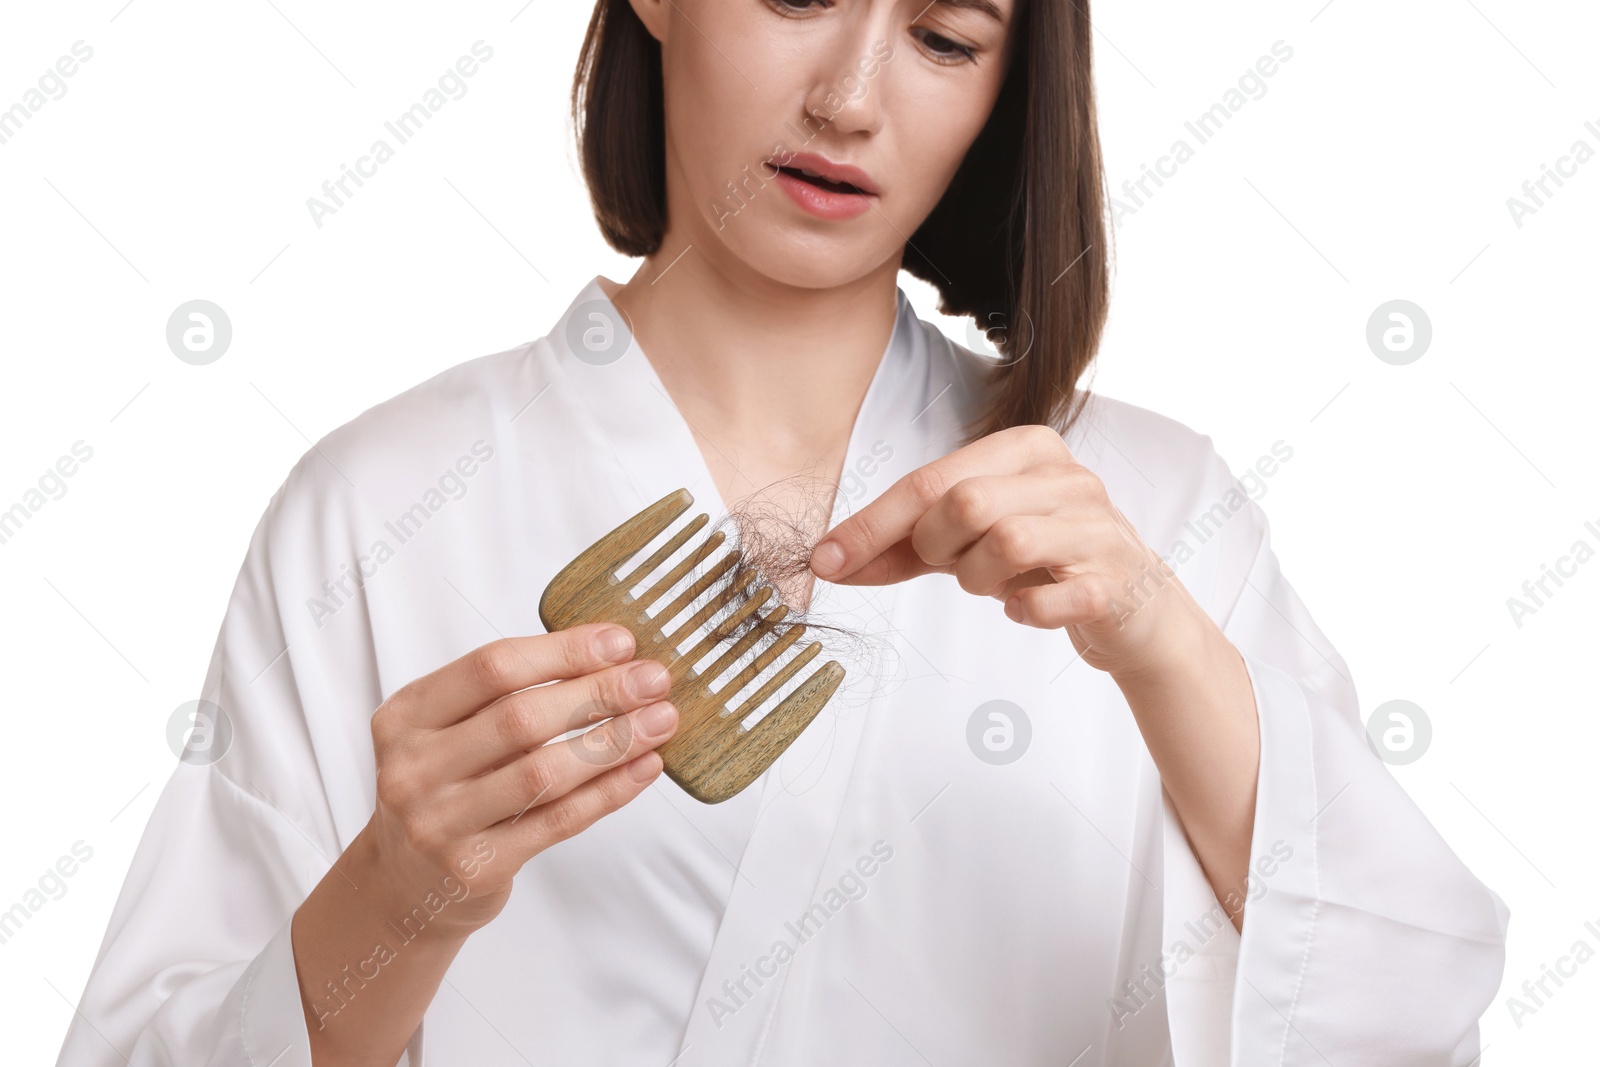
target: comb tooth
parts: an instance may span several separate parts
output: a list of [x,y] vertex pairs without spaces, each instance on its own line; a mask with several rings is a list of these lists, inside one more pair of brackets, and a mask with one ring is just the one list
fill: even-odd
[[597,590],[607,599],[611,599],[615,571],[664,531],[693,504],[693,497],[685,488],[668,494],[602,537],[555,575],[541,596],[539,611],[541,621],[547,631],[552,632],[593,619],[591,606]]
[[[683,660],[686,665],[694,665],[717,643],[722,639],[721,634],[740,623],[769,599],[773,593],[770,587],[762,587],[752,598],[737,609],[711,632],[703,637]],[[715,674],[709,673],[703,676],[708,684]]]
[[762,750],[775,743],[779,754],[813,720],[830,698],[844,676],[844,669],[835,661],[831,660],[811,674],[788,696],[753,726],[744,731],[745,742],[749,747]]
[[[690,634],[696,631],[708,618],[756,580],[756,574],[752,571],[746,571],[742,579],[716,594],[707,604],[703,606],[682,626],[669,638],[669,642],[675,649]],[[673,615],[663,615],[664,619],[670,621]]]
[[577,558],[587,563],[610,563],[613,570],[663,532],[693,504],[693,497],[684,488],[669,494],[603,537]]
[[699,597],[711,584],[731,567],[740,557],[740,553],[735,550],[723,556],[713,568],[698,579],[669,605],[652,616],[663,625],[675,617],[690,603]]
[[804,729],[821,709],[844,676],[844,670],[837,662],[831,660],[815,671],[775,708],[747,731],[746,737],[754,738],[765,729],[768,735],[772,733],[787,734],[790,739]]
[[[719,693],[736,694],[805,633],[806,627],[802,624],[793,624],[785,632],[769,645],[727,685],[719,690]],[[766,694],[761,693],[763,700]]]
[[[661,547],[624,579],[622,583],[624,590],[631,590],[648,574],[680,548],[689,538],[709,521],[708,516],[701,512],[687,526]],[[712,543],[720,543],[721,535],[719,531]]]
[[[702,676],[708,687],[717,677],[750,648],[753,644],[767,633],[772,624],[780,620],[789,613],[789,607],[780,602],[760,622],[723,653]],[[771,596],[770,587],[764,587],[761,592]],[[716,692],[723,692],[728,690],[720,689]]]
[[[730,713],[725,701],[720,705],[712,705],[714,710],[700,717],[694,723],[683,725],[668,745],[677,744],[681,736],[686,747],[695,747],[701,745],[727,745],[729,738],[747,732],[741,729],[742,721],[821,651],[821,644],[813,642],[799,654],[786,663],[741,706],[737,714]],[[734,693],[739,691],[731,688],[723,691]]]
[[[720,545],[724,537],[721,531],[717,531],[655,584],[640,598],[639,603],[642,607],[647,607],[655,602],[682,579],[691,569],[697,566],[713,551]],[[684,530],[685,537],[694,527]]]
[[[740,723],[806,664],[820,653],[822,647],[818,642],[813,642],[786,663],[735,711],[725,707],[722,714]],[[733,689],[732,693],[737,693],[739,689]],[[804,630],[804,626],[796,629]]]
[[835,661],[829,661],[810,676],[774,709],[739,738],[736,758],[725,758],[708,768],[693,781],[693,795],[707,803],[717,803],[734,795],[754,781],[793,741],[812,721],[827,703],[845,675],[844,669]]

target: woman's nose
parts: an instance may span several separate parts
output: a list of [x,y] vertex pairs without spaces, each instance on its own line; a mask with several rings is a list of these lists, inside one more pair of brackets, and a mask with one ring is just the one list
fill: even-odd
[[819,65],[805,103],[808,115],[815,122],[834,126],[839,133],[877,132],[883,123],[883,93],[887,70],[880,58],[884,50],[883,33],[875,29],[871,34],[849,34],[829,47],[829,53]]

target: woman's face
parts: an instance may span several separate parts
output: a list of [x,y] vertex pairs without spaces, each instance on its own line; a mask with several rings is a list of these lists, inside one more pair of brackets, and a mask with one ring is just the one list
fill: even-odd
[[[783,284],[814,288],[842,285],[899,258],[906,241],[935,207],[992,110],[1005,77],[1017,0],[630,0],[663,49],[669,233],[664,252],[674,256],[687,244],[731,267],[730,258]],[[845,176],[859,192],[808,182],[800,170],[825,171],[831,163],[858,169]]]

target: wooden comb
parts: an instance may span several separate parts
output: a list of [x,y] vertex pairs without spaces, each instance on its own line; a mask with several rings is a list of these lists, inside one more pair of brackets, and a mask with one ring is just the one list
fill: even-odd
[[[782,754],[828,702],[847,672],[835,661],[826,662],[750,728],[744,725],[778,689],[822,650],[814,640],[787,662],[735,709],[727,703],[798,640],[807,628],[802,624],[777,625],[791,610],[780,601],[701,673],[693,669],[715,644],[726,639],[774,595],[766,584],[683,655],[678,648],[758,577],[751,569],[732,580],[668,635],[662,630],[743,557],[734,547],[662,610],[651,614],[649,609],[726,540],[723,531],[715,531],[636,600],[629,591],[682,547],[710,520],[702,512],[619,582],[616,571],[666,529],[694,503],[687,489],[678,489],[632,517],[588,548],[556,575],[543,592],[538,611],[547,632],[585,623],[608,622],[625,626],[636,638],[635,658],[653,658],[667,667],[672,682],[668,698],[681,714],[677,733],[659,749],[667,776],[703,803],[720,803],[746,788]],[[766,642],[754,659],[719,688],[711,685],[758,642]]]

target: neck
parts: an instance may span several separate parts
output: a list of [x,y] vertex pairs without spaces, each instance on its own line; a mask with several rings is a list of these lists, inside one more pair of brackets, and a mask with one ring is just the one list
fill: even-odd
[[764,488],[773,478],[804,471],[828,475],[837,473],[857,414],[895,326],[898,256],[858,280],[830,288],[805,288],[781,283],[747,269],[723,270],[692,248],[684,254],[670,239],[622,287],[602,277],[602,288],[628,318],[635,338],[706,453],[728,459],[724,498],[730,501]]

